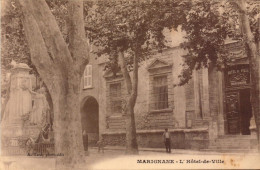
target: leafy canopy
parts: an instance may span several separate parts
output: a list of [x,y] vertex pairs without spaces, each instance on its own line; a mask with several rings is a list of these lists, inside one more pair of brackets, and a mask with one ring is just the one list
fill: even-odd
[[133,62],[133,56],[137,55],[139,63],[144,60],[151,54],[151,51],[160,50],[166,47],[166,42],[163,30],[167,27],[172,29],[176,29],[183,17],[180,6],[179,7],[180,1],[167,1],[163,2],[158,0],[149,0],[143,1],[134,0],[130,1],[100,1],[89,3],[87,7],[86,23],[86,32],[92,44],[97,47],[94,52],[99,56],[103,54],[108,54],[110,57],[106,68],[111,69],[115,71],[119,71],[118,64],[117,53],[119,49],[127,54],[126,61],[130,69]]
[[[167,45],[163,32],[165,28],[173,30],[180,26],[186,34],[185,42],[180,45],[188,52],[184,57],[183,71],[181,77],[181,85],[187,83],[192,74],[192,70],[207,67],[211,64],[221,66],[228,61],[227,52],[224,47],[226,38],[242,41],[244,38],[241,32],[241,27],[239,19],[239,11],[231,1],[223,0],[216,1],[206,0],[195,0],[191,1],[187,0],[146,0],[140,1],[136,0],[128,1],[122,1],[114,0],[110,1],[102,0],[97,1],[85,0],[84,5],[85,22],[86,34],[89,38],[91,43],[98,48],[94,48],[94,53],[99,55],[106,54],[110,56],[107,67],[118,72],[117,51],[119,49],[127,53],[126,61],[130,69],[133,62],[133,55],[138,54],[139,63],[149,57],[152,51],[162,50]],[[2,14],[1,18],[2,20],[1,24],[2,30],[1,34],[2,42],[1,46],[2,54],[2,69],[6,70],[11,68],[10,64],[12,59],[18,62],[23,62],[31,65],[29,50],[25,38],[21,18],[21,12],[15,0],[10,0]],[[66,19],[67,15],[67,0],[46,0],[59,25],[65,40],[67,39]],[[251,29],[255,38],[255,42],[259,42],[259,35],[257,23],[260,13],[260,2],[256,0],[247,0],[247,13],[249,17]]]
[[[185,14],[186,17],[181,24],[182,28],[186,33],[185,42],[180,45],[189,52],[184,57],[183,71],[181,76],[181,81],[180,86],[188,82],[192,75],[192,71],[195,69],[199,69],[202,67],[207,67],[211,64],[220,68],[224,66],[229,60],[228,55],[228,51],[224,48],[225,40],[230,39],[239,41],[243,41],[245,37],[243,37],[241,29],[241,24],[239,18],[239,10],[237,9],[232,1],[220,0],[221,1],[201,0],[190,1],[191,4],[189,10]],[[259,34],[257,30],[257,18],[259,18],[260,10],[260,5],[259,1],[247,1],[247,12],[249,16],[250,23],[251,29],[255,37],[255,42],[259,42]]]

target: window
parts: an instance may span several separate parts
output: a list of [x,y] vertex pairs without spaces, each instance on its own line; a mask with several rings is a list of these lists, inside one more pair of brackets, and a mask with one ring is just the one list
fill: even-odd
[[164,109],[168,108],[168,90],[167,79],[167,75],[163,75],[165,76],[157,76],[153,78],[153,98],[154,100],[152,104],[153,104],[153,109],[156,110]]
[[84,72],[84,83],[83,87],[84,89],[87,88],[91,88],[92,86],[92,65],[87,65]]
[[112,83],[114,84],[110,84],[110,99],[111,113],[113,114],[118,113],[122,113],[122,104],[121,89],[121,83]]

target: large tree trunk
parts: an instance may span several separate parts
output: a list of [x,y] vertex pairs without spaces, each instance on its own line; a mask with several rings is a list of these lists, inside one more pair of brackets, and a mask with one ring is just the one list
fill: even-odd
[[61,83],[65,81],[66,85],[57,85],[57,92],[51,92],[53,100],[54,108],[54,120],[55,142],[55,148],[56,154],[62,153],[65,156],[57,157],[56,165],[57,169],[71,169],[81,165],[84,161],[84,153],[81,129],[80,107],[79,94],[79,84],[80,76],[75,74],[72,70],[69,74],[71,75],[68,81],[61,80]]
[[56,22],[47,5],[44,0],[19,0],[23,14],[23,24],[30,51],[32,63],[34,64],[38,72],[45,83],[50,93],[53,102],[54,118],[54,122],[55,154],[63,154],[64,156],[57,157],[56,166],[57,169],[72,169],[79,166],[85,161],[82,137],[81,119],[79,102],[80,84],[80,79],[83,73],[84,69],[83,69],[88,60],[88,48],[85,42],[85,37],[83,21],[83,6],[82,1],[77,1],[69,2],[69,12],[70,16],[69,21],[71,25],[69,30],[72,31],[69,38],[71,43],[70,52],[64,40]]
[[259,106],[260,102],[259,97],[259,79],[260,81],[259,72],[259,56],[257,52],[257,48],[256,43],[254,37],[250,28],[249,17],[246,11],[246,4],[245,0],[241,0],[237,1],[234,2],[236,2],[240,12],[241,24],[243,32],[243,34],[247,49],[248,53],[250,68],[250,75],[252,87],[251,88],[251,101],[253,113],[255,117],[257,131],[258,143],[258,149],[260,152],[260,137],[259,139],[260,131],[260,113]]
[[119,50],[118,53],[119,60],[122,73],[123,73],[124,79],[127,87],[127,91],[126,104],[124,111],[126,124],[126,154],[138,154],[138,147],[136,133],[135,118],[134,111],[134,107],[136,102],[137,96],[138,74],[137,56],[135,56],[134,61],[133,79],[132,83],[131,78],[127,69],[123,52]]

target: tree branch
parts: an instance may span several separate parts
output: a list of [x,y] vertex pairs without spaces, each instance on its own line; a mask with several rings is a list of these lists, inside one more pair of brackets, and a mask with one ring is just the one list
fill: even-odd
[[83,1],[75,0],[77,1],[69,1],[68,4],[68,18],[67,22],[69,37],[69,48],[73,59],[75,64],[75,67],[79,69],[80,75],[82,75],[84,71],[85,67],[89,60],[89,52],[90,50],[88,44],[86,40],[86,36],[84,27],[83,6]]
[[133,67],[133,86],[132,93],[131,93],[135,98],[135,100],[137,96],[138,84],[138,58],[139,56],[138,51],[137,49],[134,56]]
[[252,52],[253,50],[255,54],[251,54],[253,55],[256,55],[255,51],[256,53],[257,49],[256,51],[256,45],[254,39],[254,37],[250,28],[250,25],[248,15],[246,12],[246,4],[245,0],[237,0],[239,1],[235,1],[235,2],[239,8],[240,12],[241,24],[240,26],[242,27],[243,31],[244,38],[250,47],[249,47]]
[[225,2],[230,2],[233,6],[234,7],[238,10],[241,11],[242,10],[240,4],[239,5],[238,0],[228,0]]
[[[43,79],[44,82],[51,85],[53,80],[53,76],[58,74],[58,70],[56,72],[54,68],[57,66],[52,62],[47,51],[47,49],[39,28],[34,18],[30,12],[27,9],[22,0],[20,0],[21,8],[23,12],[23,18],[22,16],[23,26],[25,31],[26,39],[27,39],[30,50],[31,60],[35,66],[37,70]],[[47,87],[50,89],[51,91],[51,87]]]
[[68,69],[62,69],[65,67],[69,67],[72,62],[72,59],[68,48],[56,22],[56,21],[49,8],[45,1],[46,0],[19,0],[20,4],[26,8],[33,16],[40,30],[41,34],[43,38],[48,51],[52,56],[55,63],[57,65],[63,70],[63,74],[67,74],[64,71]]
[[132,90],[132,84],[130,76],[128,71],[127,68],[124,56],[124,54],[119,48],[118,46],[118,52],[119,62],[121,69],[122,72],[125,80],[126,81],[127,91],[128,94],[131,94]]

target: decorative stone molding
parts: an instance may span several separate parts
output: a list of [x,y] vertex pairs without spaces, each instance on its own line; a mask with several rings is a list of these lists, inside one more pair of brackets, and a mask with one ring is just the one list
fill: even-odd
[[157,58],[149,64],[147,68],[148,71],[151,71],[164,68],[166,67],[167,69],[167,67],[170,68],[172,67],[172,64],[170,64],[163,60]]

